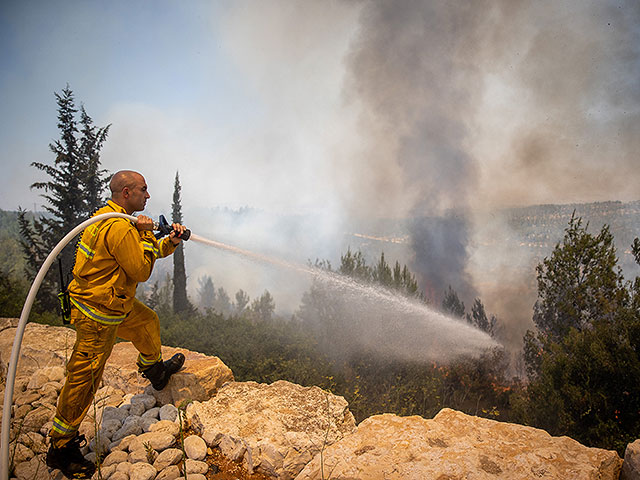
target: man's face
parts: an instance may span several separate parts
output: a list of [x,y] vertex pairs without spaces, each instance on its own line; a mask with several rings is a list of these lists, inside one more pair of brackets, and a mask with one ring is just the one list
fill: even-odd
[[145,179],[141,176],[136,176],[134,182],[131,187],[124,187],[129,194],[125,196],[127,204],[125,208],[131,212],[143,211],[145,208],[147,199],[151,197],[150,196],[147,190],[147,185]]

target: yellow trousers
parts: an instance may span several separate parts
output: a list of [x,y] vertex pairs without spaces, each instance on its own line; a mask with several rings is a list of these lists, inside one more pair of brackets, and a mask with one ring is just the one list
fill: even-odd
[[140,369],[144,370],[162,359],[159,320],[157,314],[135,298],[132,310],[122,323],[115,325],[103,324],[91,319],[75,308],[71,311],[71,320],[76,330],[76,340],[71,357],[68,362],[66,380],[59,397],[56,414],[50,434],[53,447],[60,448],[74,437],[92,402],[101,380],[105,366],[117,337],[131,342],[139,352],[137,364]]

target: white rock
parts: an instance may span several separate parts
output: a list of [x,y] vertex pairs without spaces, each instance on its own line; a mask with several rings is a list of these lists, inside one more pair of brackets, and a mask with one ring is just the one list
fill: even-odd
[[173,404],[168,404],[161,407],[159,412],[159,416],[160,420],[168,420],[174,422],[177,418],[178,410]]
[[137,463],[132,465],[129,474],[129,480],[151,480],[155,478],[158,472],[156,470],[153,466],[147,463]]
[[103,463],[100,467],[100,472],[96,471],[92,478],[97,480],[100,475],[101,479],[109,479],[113,478],[111,476],[116,472],[117,464],[113,464],[106,466]]
[[168,448],[160,453],[153,464],[153,465],[158,471],[162,471],[171,465],[177,464],[182,458],[183,454],[181,450],[176,448]]
[[160,420],[160,421],[150,426],[150,432],[162,433],[166,433],[175,436],[179,433],[179,426],[172,421],[168,420]]
[[30,448],[20,443],[10,445],[10,452],[11,458],[15,464],[25,462],[29,460],[34,457],[34,452]]
[[206,462],[190,459],[186,459],[186,466],[187,474],[207,474],[209,467]]
[[115,471],[112,475],[108,477],[108,480],[129,480],[129,475],[126,473],[119,471]]
[[[41,393],[36,391],[30,390],[19,394],[15,396],[14,403],[15,406],[26,406],[31,407],[33,403],[41,398]],[[29,407],[26,411],[30,411]]]
[[146,448],[144,449],[135,450],[129,454],[129,458],[128,459],[129,463],[133,464],[142,462],[151,464],[158,454],[155,450],[151,450],[152,458],[150,462],[149,459],[150,453]]
[[113,451],[108,455],[104,459],[102,463],[103,466],[109,466],[113,464],[118,464],[122,462],[126,462],[128,458],[128,453],[123,451]]
[[130,435],[121,440],[117,442],[112,442],[110,446],[110,450],[117,450],[128,451],[129,449],[130,444],[136,437],[136,435]]
[[48,375],[41,371],[38,371],[33,374],[28,384],[27,385],[27,389],[39,389],[46,383],[50,381]]
[[23,462],[17,465],[15,469],[15,477],[19,480],[49,480],[51,477],[48,468],[45,463],[44,458],[44,454],[40,456],[36,456],[26,462]]
[[628,444],[625,451],[623,467],[620,480],[636,480],[640,479],[640,440],[636,440],[633,442]]
[[222,439],[224,434],[218,431],[211,429],[206,429],[202,437],[206,444],[210,447],[217,447]]
[[46,453],[47,449],[45,442],[45,438],[37,432],[26,432],[21,434],[18,438],[18,442],[23,444],[36,453]]
[[196,435],[190,435],[184,439],[184,446],[187,457],[194,460],[201,460],[205,458],[206,454],[207,446],[204,440],[200,437]]
[[[189,480],[207,480],[204,474],[189,474],[188,477]],[[178,477],[178,479],[176,480],[185,480],[185,477]]]
[[177,465],[171,465],[160,472],[156,478],[156,480],[174,480],[181,477],[181,473]]
[[53,366],[49,367],[45,367],[40,371],[49,378],[48,382],[63,382],[65,378],[65,371],[64,367],[60,366]]
[[128,475],[131,469],[132,464],[128,462],[122,462],[117,465],[116,470],[116,471],[124,473]]
[[160,452],[174,445],[176,440],[173,436],[166,433],[158,432],[149,432],[137,436],[134,440],[132,440],[129,446],[129,451],[131,452],[145,448],[145,444],[148,443],[155,450]]

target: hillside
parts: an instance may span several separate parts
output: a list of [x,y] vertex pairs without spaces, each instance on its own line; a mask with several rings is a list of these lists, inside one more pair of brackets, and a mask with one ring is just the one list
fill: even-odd
[[[566,437],[553,437],[539,429],[480,418],[444,408],[432,419],[385,414],[373,416],[356,425],[345,399],[315,387],[305,387],[281,380],[268,384],[234,381],[230,370],[217,359],[182,349],[187,358],[184,370],[173,377],[164,392],[155,392],[135,371],[136,351],[128,341],[117,344],[105,370],[102,388],[96,393],[98,401],[79,430],[91,440],[87,457],[95,459],[97,450],[105,455],[101,468],[102,479],[167,480],[177,478],[184,467],[192,480],[232,478],[248,479],[315,480],[346,477],[355,480],[473,478],[483,480],[524,478],[617,480],[623,463],[616,452],[586,447]],[[42,459],[46,450],[45,438],[55,411],[54,403],[62,381],[66,345],[73,333],[67,328],[28,324],[25,334],[15,396],[15,434],[21,434],[13,455],[16,479],[46,480],[51,477]],[[4,370],[15,332],[15,322],[5,319],[0,322],[0,356]],[[219,469],[223,459],[243,468],[235,477],[224,477]],[[177,350],[164,348],[165,357]],[[191,401],[184,412],[184,398]]]

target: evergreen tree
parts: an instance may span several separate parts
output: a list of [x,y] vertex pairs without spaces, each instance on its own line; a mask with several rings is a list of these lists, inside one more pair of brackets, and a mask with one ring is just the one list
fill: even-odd
[[[48,254],[67,233],[84,220],[103,202],[104,189],[108,181],[107,172],[100,169],[100,152],[108,134],[109,126],[97,129],[83,107],[81,107],[80,132],[76,118],[77,111],[72,90],[67,85],[60,94],[55,93],[58,109],[58,128],[60,132],[60,138],[48,146],[55,156],[53,165],[33,161],[32,166],[46,173],[51,179],[32,184],[31,188],[45,191],[41,196],[49,203],[43,208],[51,215],[34,219],[32,223],[28,221],[25,210],[20,210],[19,219],[21,230],[23,251],[28,263],[26,274],[32,280]],[[43,285],[39,297],[44,308],[52,309],[58,303],[54,293],[57,289],[56,272],[52,268]],[[70,242],[60,254],[68,282],[75,252],[75,242]]]
[[612,237],[606,224],[596,236],[588,233],[580,218],[572,216],[563,240],[538,267],[538,300],[534,312],[534,320],[539,332],[527,332],[524,341],[524,356],[530,381],[522,397],[514,399],[519,421],[543,428],[553,435],[568,435],[589,446],[614,449],[623,454],[626,444],[640,436],[640,385],[637,380],[640,373],[640,306],[632,300],[639,278],[633,284],[625,283],[618,266]]
[[[173,264],[174,268],[173,281],[174,285],[173,292],[173,307],[174,313],[185,312],[192,308],[188,300],[186,290],[186,274],[184,256],[184,244],[181,242],[173,253]],[[172,210],[172,223],[182,223],[181,200],[181,189],[178,172],[176,172],[173,197]]]
[[576,217],[574,213],[565,232],[562,244],[558,244],[549,258],[545,258],[537,268],[538,300],[535,305],[533,320],[539,331],[557,341],[565,337],[571,328],[581,330],[591,325],[594,320],[603,316],[612,315],[626,293],[624,288],[621,268],[617,265],[617,257],[613,238],[608,226],[604,225],[600,233],[594,236],[586,232],[589,225],[583,226],[581,218]]
[[235,308],[237,313],[240,314],[244,311],[250,300],[249,296],[243,289],[239,289],[235,296]]
[[225,315],[229,315],[232,311],[231,301],[229,295],[223,287],[219,287],[216,294],[215,299],[213,306],[214,310],[221,314]]
[[479,329],[487,333],[493,337],[495,333],[497,318],[493,315],[489,318],[486,313],[484,305],[480,299],[476,298],[473,305],[471,314],[466,315],[467,322]]
[[465,315],[465,307],[463,302],[459,298],[456,292],[449,286],[444,296],[442,303],[442,308],[444,312],[453,315],[454,317],[463,318]]
[[216,297],[216,293],[214,284],[212,279],[210,275],[206,275],[198,279],[199,287],[197,292],[199,300],[199,306],[205,311],[213,308],[215,301]]
[[272,295],[266,290],[260,297],[255,299],[251,304],[250,309],[253,314],[254,314],[256,319],[260,321],[268,321],[272,319],[273,314],[275,310],[275,302]]

